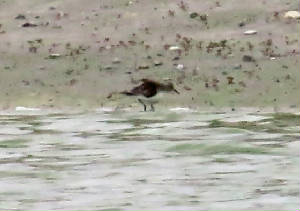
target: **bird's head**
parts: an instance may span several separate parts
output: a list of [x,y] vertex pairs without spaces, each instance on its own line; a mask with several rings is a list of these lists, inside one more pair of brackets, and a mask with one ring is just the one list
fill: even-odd
[[169,82],[165,85],[164,86],[163,91],[172,91],[178,94],[180,94],[175,88],[173,83],[171,82]]

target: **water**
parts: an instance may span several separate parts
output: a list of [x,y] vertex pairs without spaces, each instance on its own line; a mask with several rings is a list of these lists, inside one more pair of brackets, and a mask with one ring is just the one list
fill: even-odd
[[286,114],[282,115],[240,112],[222,113],[212,113],[182,110],[147,113],[134,111],[113,112],[103,111],[74,114],[67,114],[38,111],[22,111],[10,113],[1,112],[0,119],[0,210],[176,210],[295,210],[299,208],[299,115]]

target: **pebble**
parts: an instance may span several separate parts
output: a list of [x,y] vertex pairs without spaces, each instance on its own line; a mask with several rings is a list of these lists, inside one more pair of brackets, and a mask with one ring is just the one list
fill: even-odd
[[296,11],[289,11],[285,13],[284,16],[286,18],[296,19],[300,19],[300,12]]
[[103,68],[106,70],[111,70],[113,68],[109,65],[107,65]]
[[242,22],[239,22],[238,26],[241,27],[245,26],[245,22],[241,21]]
[[61,55],[57,53],[52,53],[54,54],[50,54],[48,58],[51,59],[55,59],[60,57]]
[[138,68],[139,69],[149,69],[149,65],[145,64],[141,64],[143,65],[139,65]]
[[237,64],[234,66],[234,70],[235,68],[237,70],[242,68],[242,65],[241,64]]
[[26,19],[26,16],[22,14],[20,14],[16,16],[15,19],[22,20]]
[[37,27],[37,24],[32,23],[28,22],[27,22],[23,24],[22,23],[22,27]]
[[176,67],[176,69],[181,70],[185,69],[184,68],[184,65],[182,64],[178,64]]
[[242,59],[244,62],[252,62],[256,60],[251,56],[249,55],[244,55]]
[[120,59],[116,57],[117,58],[114,58],[112,62],[113,64],[117,64],[121,63],[121,60]]
[[163,62],[161,61],[155,60],[154,63],[155,66],[159,66],[163,64]]
[[194,12],[190,14],[190,18],[194,19],[195,18],[199,16],[200,15],[196,12]]
[[257,34],[257,31],[255,30],[248,30],[244,32],[244,35],[252,35]]
[[171,51],[181,50],[182,49],[178,46],[170,46],[169,49]]
[[20,106],[18,106],[14,109],[17,111],[38,111],[42,109],[37,108],[33,108]]

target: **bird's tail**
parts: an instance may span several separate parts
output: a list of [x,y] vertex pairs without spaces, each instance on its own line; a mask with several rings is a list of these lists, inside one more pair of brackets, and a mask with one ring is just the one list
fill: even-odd
[[114,96],[120,94],[128,96],[132,96],[135,95],[131,92],[127,91],[124,91],[120,92],[113,92],[109,93],[107,97],[105,98],[110,99]]

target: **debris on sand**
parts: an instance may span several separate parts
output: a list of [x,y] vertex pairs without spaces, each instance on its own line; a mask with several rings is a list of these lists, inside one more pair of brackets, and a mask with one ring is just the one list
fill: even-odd
[[57,53],[52,53],[54,54],[51,54],[46,58],[51,59],[56,59],[60,57],[61,57],[61,55]]
[[38,25],[33,23],[27,22],[23,24],[22,23],[22,27],[37,27]]
[[233,82],[234,78],[232,76],[228,76],[227,78],[228,84],[234,84],[234,80]]
[[171,51],[181,50],[182,49],[178,46],[170,46],[169,49]]
[[70,86],[73,86],[79,81],[75,79],[71,79],[70,82]]
[[284,16],[286,18],[296,19],[300,19],[300,12],[296,11],[289,11],[285,13]]
[[112,70],[112,66],[108,65],[107,65],[103,67],[105,68],[103,69],[108,70]]
[[15,19],[20,20],[22,20],[26,19],[26,16],[22,14],[20,14],[16,16]]
[[115,57],[112,62],[113,64],[117,64],[121,63],[121,60],[117,57]]
[[238,23],[238,26],[241,27],[245,26],[245,22],[243,21],[242,21]]
[[248,55],[244,55],[242,59],[244,62],[254,62],[255,60],[252,56]]
[[20,106],[18,106],[14,109],[17,111],[38,111],[42,109],[37,108],[33,108]]
[[196,12],[194,12],[190,14],[190,18],[194,19],[195,18],[199,16],[200,15]]
[[235,64],[233,68],[233,69],[237,70],[242,69],[242,65],[240,64]]
[[200,16],[200,20],[204,22],[207,22],[208,15],[207,14],[203,14],[201,15]]
[[192,89],[192,88],[186,85],[183,87],[186,91],[191,91]]
[[158,60],[155,60],[154,62],[154,66],[159,66],[163,65],[163,62]]
[[142,64],[138,66],[139,71],[140,70],[145,69],[149,69],[149,65],[145,64]]
[[182,64],[178,64],[176,67],[176,69],[181,70],[185,69],[184,68],[184,65]]
[[252,35],[257,34],[257,31],[255,30],[248,30],[244,32],[244,35]]

